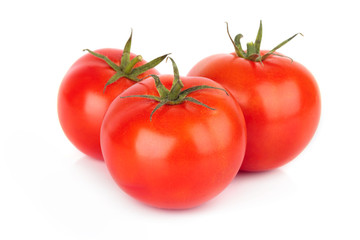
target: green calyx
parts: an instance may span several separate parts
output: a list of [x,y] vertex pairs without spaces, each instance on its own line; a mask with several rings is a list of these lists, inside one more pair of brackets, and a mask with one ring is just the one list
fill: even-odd
[[[303,34],[299,33],[296,34],[282,42],[265,54],[263,55],[260,54],[260,47],[262,39],[262,21],[260,21],[260,24],[255,42],[256,43],[252,42],[247,43],[247,49],[245,52],[242,48],[240,41],[243,36],[242,34],[237,34],[233,40],[229,32],[228,24],[226,21],[228,35],[235,49],[235,52],[237,56],[251,61],[257,62],[261,62],[271,55],[274,55],[282,57],[286,57],[286,56],[278,54],[275,53],[276,50],[280,48],[291,40],[296,36],[299,34],[303,36]],[[292,59],[288,57],[286,58],[289,58],[292,62]]]
[[166,54],[155,59],[141,66],[135,68],[134,66],[139,62],[143,60],[142,56],[138,55],[134,58],[130,60],[130,53],[132,37],[132,30],[131,34],[125,45],[121,59],[121,61],[119,65],[116,64],[107,57],[103,55],[92,51],[88,49],[84,49],[83,51],[86,51],[95,56],[103,60],[116,72],[107,82],[104,87],[103,91],[105,92],[107,86],[117,81],[122,77],[124,77],[135,82],[139,82],[141,79],[138,78],[139,75],[155,67],[166,58],[170,54]]
[[177,66],[175,62],[172,58],[168,57],[172,62],[173,67],[174,77],[171,89],[169,90],[164,86],[157,75],[150,75],[155,81],[156,88],[160,96],[146,95],[134,95],[122,97],[120,98],[127,98],[134,97],[147,98],[158,102],[158,103],[151,113],[150,116],[150,122],[154,113],[160,108],[165,105],[175,105],[183,103],[184,101],[188,101],[202,106],[207,108],[211,110],[215,110],[215,109],[201,102],[194,98],[187,96],[191,93],[203,89],[215,89],[223,91],[228,95],[225,89],[221,88],[214,87],[206,85],[200,85],[188,88],[189,89],[182,90],[183,86],[184,86],[180,78],[179,73]]

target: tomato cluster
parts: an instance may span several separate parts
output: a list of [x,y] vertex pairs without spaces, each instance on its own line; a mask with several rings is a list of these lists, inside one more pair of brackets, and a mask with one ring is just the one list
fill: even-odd
[[[147,63],[138,55],[130,53],[132,34],[127,42],[123,50],[105,49],[90,51],[74,63],[65,76],[58,93],[58,114],[61,125],[67,137],[78,149],[91,157],[104,160],[112,177],[123,190],[133,197],[145,203],[159,208],[180,209],[195,207],[211,199],[222,191],[240,171],[263,171],[280,167],[295,158],[307,145],[316,131],[320,116],[320,93],[314,77],[304,66],[276,52],[281,47],[297,35],[296,34],[269,51],[261,51],[262,24],[261,21],[255,43],[248,43],[246,51],[242,49],[240,42],[241,33],[233,39],[227,31],[235,49],[234,53],[212,55],[202,60],[191,69],[187,76],[180,76],[176,62],[166,54]],[[174,75],[162,75],[153,68],[166,58],[171,60]]]

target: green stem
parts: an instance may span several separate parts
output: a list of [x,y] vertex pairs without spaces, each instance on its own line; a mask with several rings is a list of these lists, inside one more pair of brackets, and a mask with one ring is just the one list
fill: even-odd
[[243,36],[240,34],[238,34],[235,38],[235,42],[232,38],[229,31],[228,23],[226,22],[227,29],[227,33],[235,49],[236,54],[240,57],[245,58],[244,52],[241,47],[240,40]]
[[108,80],[104,87],[103,93],[106,89],[110,84],[115,82],[124,77],[135,82],[141,81],[138,76],[155,67],[166,58],[170,54],[166,54],[155,59],[141,66],[135,68],[135,65],[143,60],[141,54],[130,60],[130,54],[132,38],[132,29],[130,36],[126,43],[122,54],[121,59],[120,65],[117,65],[106,56],[90,50],[85,48],[84,51],[88,51],[91,54],[101,59],[107,63],[115,72],[113,76]]
[[303,34],[299,33],[298,33],[294,35],[288,39],[284,41],[278,45],[270,51],[263,56],[262,57],[262,61],[266,59],[266,58],[272,54],[274,54],[275,51],[287,43],[299,34],[303,36]]
[[247,52],[243,51],[240,41],[240,40],[243,36],[242,34],[238,34],[233,40],[229,32],[229,29],[228,24],[226,21],[227,31],[228,35],[235,49],[235,52],[238,57],[246,59],[252,61],[256,62],[260,62],[262,63],[265,59],[271,55],[278,55],[274,53],[276,52],[275,51],[287,43],[299,34],[302,35],[301,33],[298,33],[294,35],[286,40],[282,42],[274,48],[265,54],[266,55],[261,56],[260,52],[260,48],[262,39],[262,21],[260,21],[260,24],[255,42],[255,43],[251,42],[247,43]]
[[189,94],[193,92],[198,91],[202,89],[214,89],[224,91],[228,95],[225,89],[210,86],[206,85],[200,85],[188,88],[189,89],[182,90],[183,86],[184,86],[180,78],[179,73],[177,66],[175,62],[172,58],[168,57],[172,62],[174,75],[172,86],[170,90],[169,90],[163,85],[158,76],[154,75],[149,75],[154,78],[156,88],[158,92],[159,97],[151,95],[134,95],[122,97],[120,98],[138,97],[150,99],[159,102],[156,106],[152,111],[150,115],[150,121],[151,121],[154,113],[160,108],[165,105],[175,105],[183,103],[184,101],[188,101],[202,106],[207,108],[211,110],[215,110],[215,109],[191,97],[188,97]]
[[113,70],[118,71],[120,70],[120,67],[113,62],[106,56],[100,54],[92,51],[88,49],[83,49],[83,51],[87,51],[88,52],[96,57],[97,57],[105,61]]
[[172,62],[173,70],[174,74],[174,78],[172,86],[170,91],[168,97],[170,101],[174,101],[179,98],[178,97],[184,85],[183,84],[180,78],[178,69],[176,64],[173,59],[169,57],[169,58]]
[[131,60],[127,66],[125,67],[124,72],[126,75],[130,74],[134,67],[137,63],[142,61],[143,59],[141,55],[139,55],[137,56]]

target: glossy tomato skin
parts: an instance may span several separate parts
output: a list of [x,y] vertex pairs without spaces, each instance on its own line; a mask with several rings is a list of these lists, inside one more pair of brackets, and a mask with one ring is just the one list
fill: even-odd
[[[254,62],[237,57],[234,53],[213,55],[202,60],[191,69],[187,76],[200,76],[209,78],[221,84],[231,92],[239,103],[243,111],[247,127],[247,148],[241,170],[246,171],[263,171],[280,167],[295,158],[307,145],[316,131],[320,117],[321,105],[319,88],[312,74],[303,66],[286,58],[272,55],[264,61],[263,65],[259,62]],[[267,51],[261,51],[262,56]]]
[[[203,89],[188,95],[216,109],[212,110],[187,101],[177,105],[165,105],[156,111],[150,122],[150,114],[157,104],[154,100],[139,98],[118,98],[114,100],[105,116],[101,131],[101,144],[106,164],[112,176],[118,185],[131,196],[142,202],[159,208],[174,209],[184,209],[197,206],[212,198],[221,192],[237,174],[244,156],[246,141],[246,129],[242,111],[232,96],[227,96],[223,91],[211,89]],[[153,79],[148,78],[123,92],[122,96],[150,94],[158,96]],[[208,79],[196,77],[183,77],[182,80],[184,84],[184,89],[194,86],[204,84],[212,86],[221,87],[220,85]],[[173,75],[160,75],[160,79],[169,90],[173,79]]]
[[[76,61],[70,68],[66,74],[60,86],[58,97],[58,115],[60,123],[64,132],[67,137],[80,151],[93,158],[102,160],[103,158],[100,146],[100,130],[104,115],[113,99],[129,87],[136,83],[123,77],[116,82],[107,86],[105,93],[103,90],[106,83],[116,72],[104,61],[88,53]],[[106,56],[116,64],[119,65],[123,51],[118,49],[112,49],[111,48],[94,51]],[[160,74],[155,69],[151,69],[138,77],[141,78],[151,74]],[[140,66],[146,63],[144,60],[134,66]],[[130,53],[130,59],[134,58],[137,55]]]

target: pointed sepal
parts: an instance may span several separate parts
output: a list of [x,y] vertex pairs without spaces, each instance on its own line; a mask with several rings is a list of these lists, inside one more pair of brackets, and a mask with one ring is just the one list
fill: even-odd
[[[261,57],[260,50],[262,38],[262,21],[260,21],[260,25],[258,31],[255,42],[256,43],[252,42],[247,43],[247,52],[243,51],[240,41],[240,40],[243,36],[242,34],[238,34],[233,40],[229,32],[229,27],[227,22],[226,21],[227,33],[235,49],[235,52],[238,57],[263,64],[263,61],[271,55],[274,55],[279,56],[279,55],[275,53],[275,51],[290,41],[296,36],[299,34],[302,35],[301,33],[298,33],[287,39],[279,44],[271,50],[262,56]],[[280,55],[282,57],[286,57],[287,56]]]
[[130,55],[132,39],[133,32],[131,29],[131,34],[124,47],[121,59],[120,65],[117,65],[106,56],[90,50],[88,48],[83,50],[88,52],[94,56],[99,58],[103,60],[116,72],[106,83],[104,87],[103,92],[105,92],[106,88],[111,84],[117,81],[123,77],[133,81],[137,82],[141,81],[138,76],[155,67],[165,59],[169,54],[166,54],[155,59],[145,64],[135,68],[135,65],[143,60],[142,56],[138,55],[132,59],[130,59]]
[[193,86],[182,91],[182,89],[184,86],[181,80],[177,66],[175,62],[172,58],[168,57],[172,61],[174,75],[171,89],[169,91],[160,80],[160,77],[156,75],[149,75],[154,79],[156,88],[159,94],[159,97],[151,95],[133,95],[122,97],[121,98],[139,97],[143,98],[147,98],[159,102],[156,106],[152,111],[150,115],[150,122],[154,114],[160,108],[165,105],[175,105],[183,103],[184,101],[188,101],[205,107],[211,110],[215,110],[215,109],[205,104],[194,98],[188,96],[190,93],[204,89],[212,89],[224,91],[228,95],[227,91],[225,89],[206,85]]

